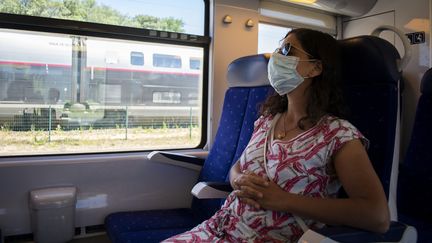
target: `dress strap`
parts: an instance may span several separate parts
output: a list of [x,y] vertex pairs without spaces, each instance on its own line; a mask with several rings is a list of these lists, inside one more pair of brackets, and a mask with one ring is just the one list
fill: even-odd
[[274,128],[277,122],[280,117],[280,113],[277,113],[273,119],[271,123],[270,128],[266,131],[264,145],[264,146],[263,165],[266,172],[268,178],[271,179],[270,174],[268,170],[267,161],[267,149],[269,137],[270,137],[271,141],[273,140],[274,132]]
[[[276,123],[280,117],[280,113],[277,114],[276,114],[273,120],[272,120],[270,128],[267,131],[265,137],[264,146],[263,165],[266,172],[268,178],[271,179],[270,174],[268,170],[267,161],[267,149],[269,137],[272,142],[274,135],[274,128]],[[305,224],[304,220],[296,215],[293,215],[296,221],[304,232],[305,232],[310,228]]]

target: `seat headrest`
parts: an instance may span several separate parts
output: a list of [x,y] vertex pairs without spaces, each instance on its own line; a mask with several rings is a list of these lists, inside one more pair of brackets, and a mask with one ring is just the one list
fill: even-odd
[[229,87],[252,87],[270,85],[268,80],[267,67],[269,56],[268,54],[257,54],[259,55],[254,55],[242,57],[235,60],[228,65],[227,78]]
[[432,94],[432,68],[431,68],[427,70],[423,76],[421,83],[420,90],[422,94]]
[[398,71],[397,62],[400,58],[399,54],[393,45],[384,39],[374,36],[359,36],[338,41],[340,44],[342,56],[342,67],[343,82],[349,85],[368,84],[397,83],[401,77],[401,73]]

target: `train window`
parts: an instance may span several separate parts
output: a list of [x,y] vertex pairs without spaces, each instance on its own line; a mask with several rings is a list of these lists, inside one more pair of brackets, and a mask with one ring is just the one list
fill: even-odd
[[190,58],[189,63],[190,69],[192,69],[199,70],[201,67],[201,59],[197,58]]
[[[145,52],[154,58],[153,63],[163,67],[180,68],[181,59],[203,56],[203,48],[110,39],[85,36],[70,36],[62,34],[44,34],[36,32],[0,29],[0,88],[0,135],[3,154],[85,152],[123,150],[174,147],[178,148],[196,146],[200,140],[200,121],[202,89],[202,69],[196,70],[167,71],[143,65]],[[173,129],[170,134],[176,134],[177,138],[168,143],[163,140],[166,129]],[[163,55],[152,52],[167,52],[175,55]],[[152,135],[159,132],[160,136],[156,138]],[[31,45],[26,41],[31,38]],[[38,150],[32,149],[36,146]]]
[[[107,1],[68,1],[46,0],[44,6],[40,6],[31,1],[0,1],[0,82],[0,156],[14,156],[44,154],[63,154],[193,148],[204,144],[206,127],[206,103],[208,75],[209,27],[204,25],[209,22],[209,1],[187,0],[181,3],[166,0],[156,1],[145,0]],[[200,63],[189,64],[194,68],[182,68],[182,60],[200,60]],[[39,17],[29,16],[37,12]]]
[[280,43],[280,41],[291,29],[291,28],[273,25],[269,24],[259,23],[258,28],[258,53],[272,53],[275,49],[279,47]]
[[143,66],[144,64],[144,54],[141,52],[131,52],[130,57],[130,61],[131,65]]
[[182,65],[180,56],[173,55],[159,54],[155,53],[157,54],[153,54],[153,66],[156,67],[179,68],[181,68]]

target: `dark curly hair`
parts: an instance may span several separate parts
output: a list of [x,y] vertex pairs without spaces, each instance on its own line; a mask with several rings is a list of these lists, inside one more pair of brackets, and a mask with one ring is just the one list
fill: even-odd
[[[321,60],[322,66],[322,73],[314,78],[306,91],[308,96],[306,111],[307,115],[299,120],[297,126],[302,129],[305,129],[305,122],[316,124],[323,115],[330,114],[341,118],[345,117],[347,110],[344,104],[341,88],[340,51],[337,41],[330,35],[319,31],[303,28],[300,28],[289,31],[285,37],[289,35],[295,35],[304,50],[315,58]],[[262,105],[260,111],[262,115],[273,115],[286,111],[288,102],[286,95],[281,96],[275,92],[275,93],[268,97],[266,101]]]

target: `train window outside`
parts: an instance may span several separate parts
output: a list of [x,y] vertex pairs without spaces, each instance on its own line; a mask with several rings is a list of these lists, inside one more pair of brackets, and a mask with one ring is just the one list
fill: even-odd
[[201,67],[201,59],[197,58],[190,58],[189,63],[190,69],[192,69],[199,70]]
[[[205,144],[206,94],[208,71],[203,69],[208,65],[209,31],[209,1],[197,0],[174,1],[166,0],[127,0],[121,1],[103,0],[89,1],[81,0],[73,1],[43,0],[44,4],[39,4],[39,0],[29,1],[0,1],[0,94],[0,156],[19,156],[24,155],[90,153],[192,148]],[[182,67],[182,61],[195,58],[201,61],[194,68]]]
[[153,66],[156,67],[178,68],[181,68],[182,65],[180,56],[173,55],[159,54],[153,54]]
[[131,65],[142,66],[144,65],[144,54],[141,52],[131,52],[130,57],[130,61]]

